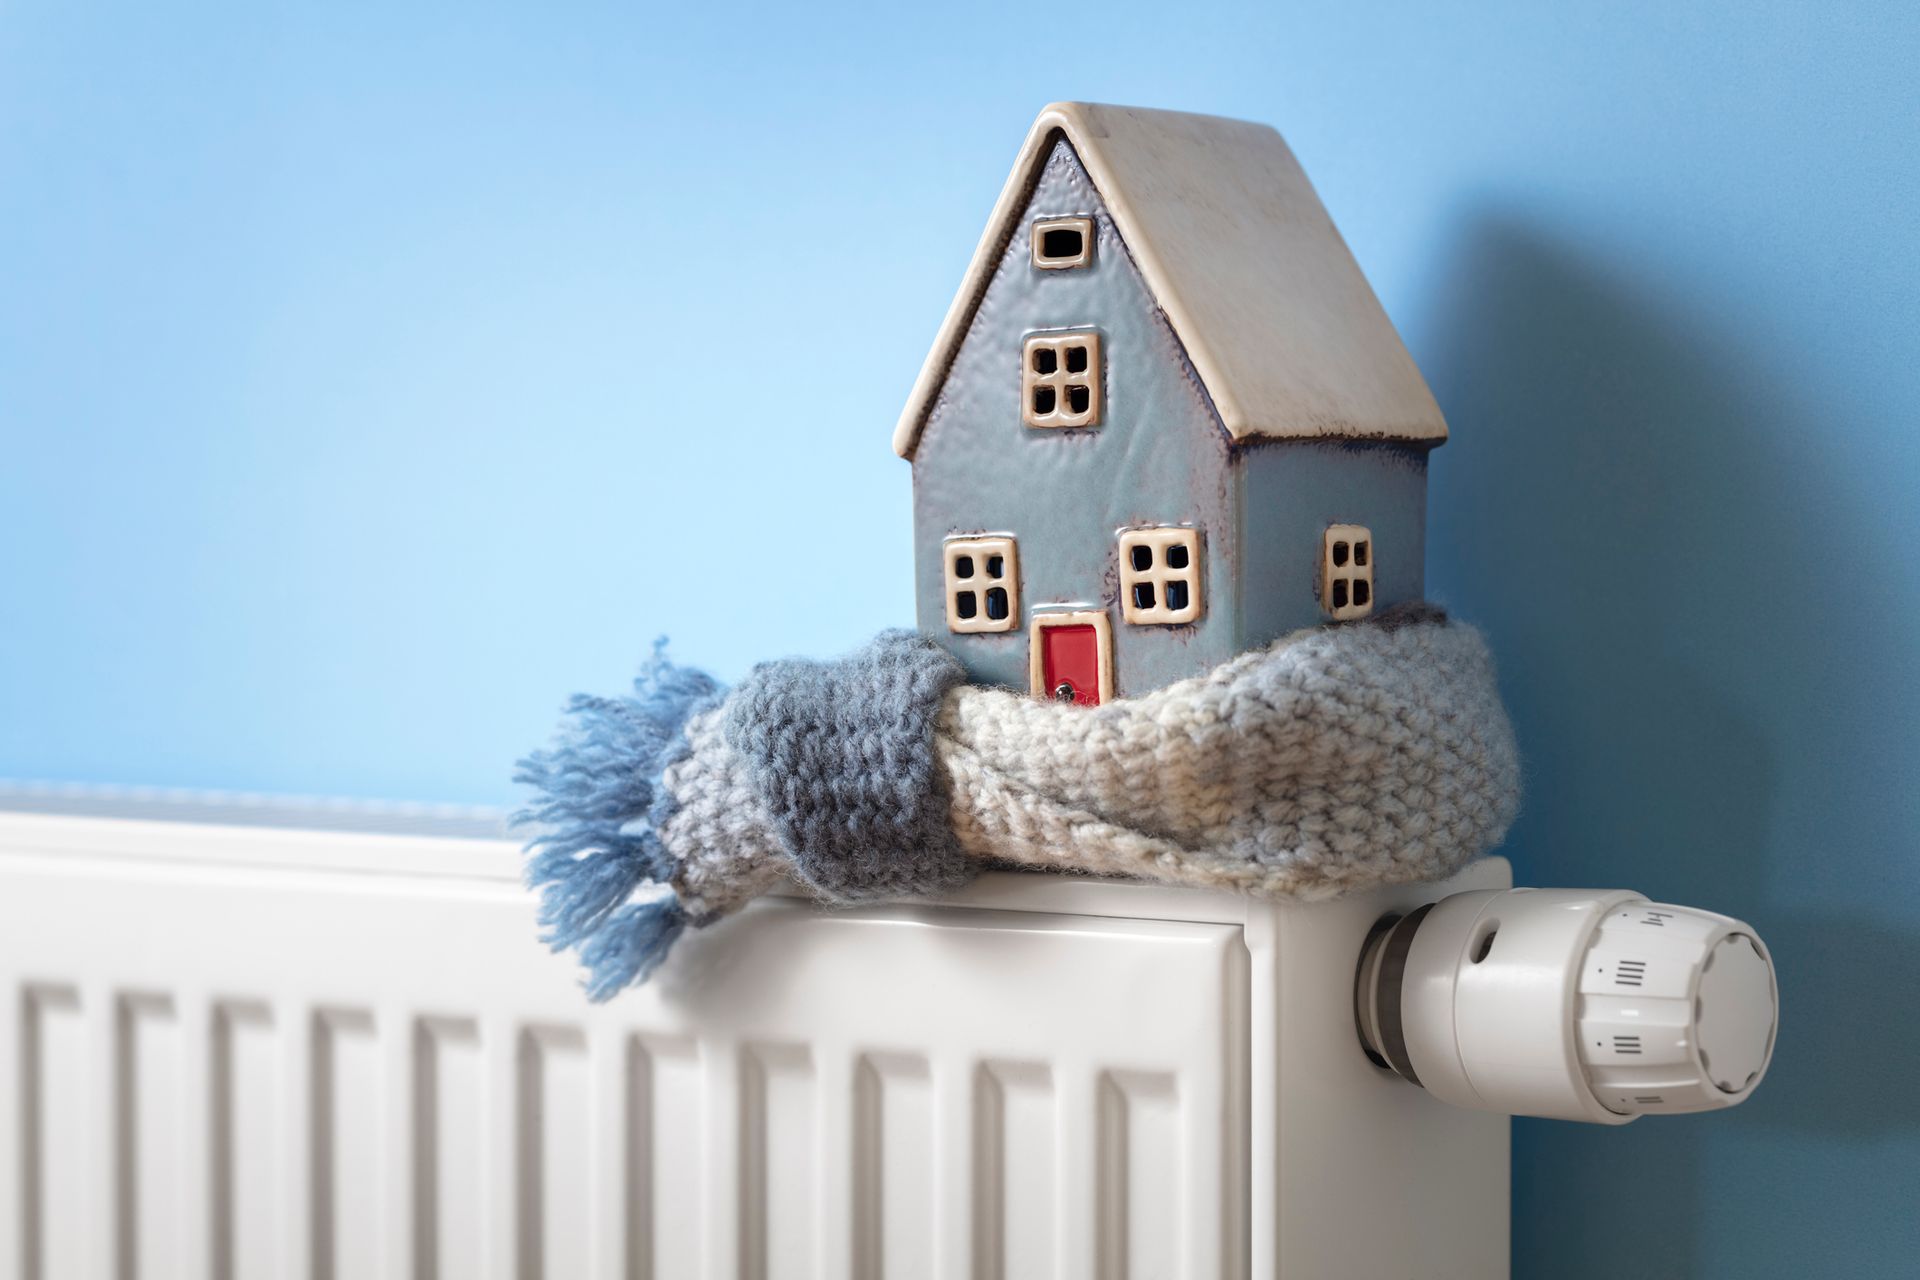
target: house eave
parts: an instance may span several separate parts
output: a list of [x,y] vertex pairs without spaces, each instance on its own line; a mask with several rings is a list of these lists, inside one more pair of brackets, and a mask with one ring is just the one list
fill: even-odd
[[1067,134],[1067,121],[1059,103],[1044,109],[1030,130],[986,224],[985,229],[953,301],[937,333],[935,343],[914,384],[893,435],[893,448],[897,455],[910,461],[923,427],[982,300],[994,270],[1014,229],[1014,218],[1031,193],[1055,136]]

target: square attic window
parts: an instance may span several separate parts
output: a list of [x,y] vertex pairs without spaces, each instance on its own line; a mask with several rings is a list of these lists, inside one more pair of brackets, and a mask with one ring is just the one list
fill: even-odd
[[1102,370],[1099,332],[1089,330],[1033,334],[1026,339],[1023,353],[1022,398],[1024,423],[1036,428],[1071,428],[1097,426],[1102,418]]
[[1094,240],[1092,219],[1085,217],[1062,217],[1037,220],[1032,227],[1032,260],[1035,267],[1047,270],[1058,270],[1085,267],[1091,262]]
[[1369,528],[1356,525],[1336,524],[1328,527],[1324,536],[1320,578],[1323,609],[1336,620],[1365,617],[1372,613],[1374,605],[1373,588],[1374,564],[1373,545]]
[[952,633],[1006,632],[1019,628],[1019,607],[1016,541],[1009,536],[951,538],[945,542],[943,555],[947,622]]

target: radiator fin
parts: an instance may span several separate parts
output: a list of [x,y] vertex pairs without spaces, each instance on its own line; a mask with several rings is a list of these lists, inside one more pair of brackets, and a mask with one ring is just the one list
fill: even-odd
[[186,1210],[183,1117],[179,1102],[183,1092],[182,1033],[172,1000],[165,995],[136,993],[122,996],[118,1002],[115,1102],[120,1140],[116,1154],[117,1196],[117,1275],[142,1280],[184,1280],[182,1221]]
[[377,1274],[380,1269],[380,1213],[381,1173],[378,1143],[382,1114],[379,1047],[371,1014],[364,1010],[327,1009],[316,1015],[313,1040],[312,1147],[314,1166],[314,1280],[344,1280]]
[[[213,1273],[221,1280],[276,1274],[281,1268],[275,1241],[284,1238],[279,1225],[287,1198],[282,1173],[284,1127],[278,1112],[283,1093],[277,1078],[282,1051],[268,1007],[257,1001],[227,1001],[214,1010],[212,1177],[213,1189]],[[302,1247],[288,1239],[287,1248]]]
[[429,1016],[418,1019],[414,1029],[414,1181],[413,1185],[415,1274],[422,1280],[456,1280],[482,1274],[483,1234],[474,1227],[485,1218],[485,1186],[483,1178],[484,1071],[478,1022],[470,1018]]
[[933,1274],[934,1116],[928,1060],[911,1054],[864,1054],[854,1075],[856,1098],[854,1110],[854,1276],[859,1280],[913,1280]]
[[812,1057],[806,1046],[787,1044],[749,1046],[744,1055],[739,1120],[741,1135],[740,1274],[753,1280],[800,1280],[817,1276],[816,1235],[818,1180],[814,1162],[816,1089]]
[[1056,1106],[1052,1071],[1046,1064],[1029,1062],[988,1062],[978,1073],[975,1105],[977,1146],[976,1221],[975,1240],[981,1275],[996,1280],[1041,1280],[1054,1274],[1058,1244],[1056,1210],[1059,1193],[1056,1160]]
[[520,1179],[518,1202],[520,1275],[556,1278],[588,1275],[586,1248],[591,1232],[588,1150],[591,1120],[585,1035],[577,1027],[536,1025],[522,1032],[519,1043],[517,1136]]
[[627,1162],[628,1273],[636,1280],[665,1280],[698,1273],[700,1256],[701,1188],[706,1180],[700,1129],[705,1102],[697,1045],[690,1037],[633,1036],[627,1054],[630,1089]]
[[1117,1071],[1104,1074],[1100,1087],[1099,1275],[1117,1277],[1151,1277],[1178,1273],[1181,1180],[1178,1102],[1174,1078],[1170,1074]]

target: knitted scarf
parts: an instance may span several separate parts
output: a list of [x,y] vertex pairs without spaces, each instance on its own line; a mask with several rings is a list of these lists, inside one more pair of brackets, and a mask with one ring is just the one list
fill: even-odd
[[1090,709],[967,684],[960,665],[934,642],[911,632],[886,632],[846,659],[763,663],[732,691],[655,651],[625,698],[574,697],[553,746],[523,760],[516,778],[539,793],[518,818],[542,828],[529,847],[528,881],[541,891],[546,942],[579,951],[596,1001],[649,976],[687,926],[707,926],[784,882],[796,881],[829,904],[940,892],[993,865],[1122,876],[1306,900],[1387,884],[1443,878],[1500,841],[1518,808],[1518,759],[1485,644],[1475,631],[1426,606],[1300,632],[1162,689]]

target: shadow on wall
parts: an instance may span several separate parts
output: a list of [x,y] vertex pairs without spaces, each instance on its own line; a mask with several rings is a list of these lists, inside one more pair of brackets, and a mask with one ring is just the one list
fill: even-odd
[[1904,758],[1861,760],[1907,692],[1884,681],[1912,667],[1893,625],[1835,644],[1831,544],[1875,546],[1872,512],[1851,511],[1834,449],[1821,447],[1842,405],[1815,411],[1692,297],[1665,296],[1639,266],[1617,272],[1499,219],[1473,219],[1432,295],[1421,360],[1456,435],[1434,460],[1429,573],[1437,597],[1489,631],[1528,764],[1526,809],[1509,843],[1522,883],[1621,887],[1750,919],[1771,945],[1782,975],[1783,1032],[1767,1085],[1742,1109],[1718,1116],[1644,1121],[1614,1132],[1525,1120],[1515,1128],[1515,1275],[1881,1274],[1893,1232],[1868,1218],[1885,1190],[1794,1187],[1791,1170],[1757,1168],[1742,1153],[1808,1145],[1868,1148],[1867,1134],[1920,1142],[1920,1095],[1903,1078],[1920,1053],[1920,1020],[1889,1009],[1920,987],[1920,948],[1903,849],[1911,824]]

